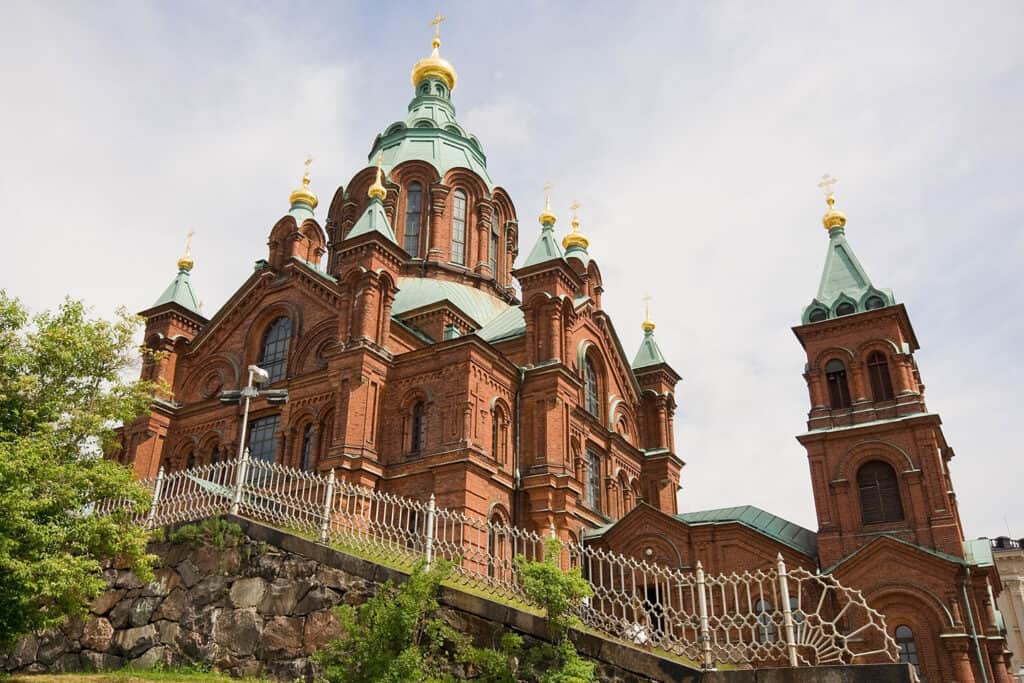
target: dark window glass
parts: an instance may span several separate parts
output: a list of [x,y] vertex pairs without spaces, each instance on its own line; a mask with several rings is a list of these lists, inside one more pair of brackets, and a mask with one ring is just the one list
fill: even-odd
[[809,322],[817,322],[824,321],[827,317],[827,313],[824,309],[818,308],[814,308],[811,312],[809,316]]
[[409,184],[406,205],[405,228],[403,247],[410,256],[415,258],[419,256],[420,228],[421,224],[422,186],[417,182]]
[[775,641],[774,623],[772,617],[772,607],[770,603],[760,598],[754,605],[754,611],[757,620],[756,635],[756,639],[758,643],[765,643]]
[[861,467],[857,475],[857,480],[862,513],[862,520],[865,524],[903,520],[903,513],[897,477],[895,472],[889,464],[881,461],[872,461]]
[[881,308],[884,306],[884,302],[882,298],[877,296],[872,296],[867,299],[865,303],[865,309],[870,310]]
[[648,622],[653,633],[661,635],[665,633],[665,601],[664,599],[665,587],[660,584],[654,584],[645,586],[645,606]]
[[825,369],[831,407],[833,410],[848,408],[851,404],[851,400],[847,380],[846,369],[842,362],[834,359],[827,363]]
[[588,449],[586,453],[586,461],[584,503],[590,508],[596,511],[600,511],[600,457],[598,453]]
[[598,383],[596,370],[593,361],[589,356],[585,356],[584,361],[584,372],[585,410],[596,417],[600,417],[599,412]]
[[196,466],[196,456],[195,451],[189,451],[185,460],[185,469],[190,469]]
[[219,446],[215,445],[211,447],[209,461],[211,464],[220,462],[222,459],[222,450]]
[[453,205],[453,214],[451,240],[452,241],[451,254],[451,261],[465,266],[466,226],[466,218],[467,202],[465,193],[460,190],[456,190],[454,194]]
[[310,470],[313,466],[313,445],[314,439],[313,426],[310,424],[305,427],[302,440],[301,463],[302,470]]
[[291,334],[291,320],[287,317],[279,317],[273,321],[264,336],[259,366],[268,372],[270,384],[285,377],[287,366],[288,350]]
[[842,316],[849,315],[854,313],[855,309],[852,303],[846,302],[842,302],[836,309],[837,315]]
[[278,431],[280,419],[278,415],[274,415],[254,420],[250,423],[247,443],[251,458],[270,463],[276,462],[276,435]]
[[415,454],[421,453],[424,447],[425,437],[425,404],[421,401],[415,404],[412,409],[410,453]]
[[886,356],[880,352],[876,351],[869,355],[867,364],[873,396],[875,401],[893,400],[894,394],[887,362]]
[[501,433],[501,422],[505,419],[501,409],[496,407],[493,413],[492,426],[492,456],[496,461],[500,461]]
[[895,631],[895,638],[899,653],[899,663],[908,663],[912,665],[920,678],[919,665],[920,667],[919,655],[913,633],[911,628],[905,625],[899,625]]
[[495,280],[499,280],[498,267],[498,255],[500,236],[496,212],[492,206],[491,213],[491,229],[488,247],[488,260],[492,276]]

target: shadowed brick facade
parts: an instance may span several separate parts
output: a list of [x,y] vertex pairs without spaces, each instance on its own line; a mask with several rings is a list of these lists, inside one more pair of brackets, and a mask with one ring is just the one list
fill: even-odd
[[576,219],[560,246],[549,205],[540,214],[540,230],[521,229],[532,247],[519,259],[521,230],[512,198],[490,178],[481,143],[458,124],[451,98],[456,72],[438,53],[416,64],[408,115],[376,136],[365,167],[335,191],[322,226],[307,176],[291,197],[291,210],[269,229],[267,257],[211,319],[201,314],[189,281],[192,259],[182,259],[176,279],[145,316],[145,345],[162,353],[147,361],[142,375],[168,384],[150,412],[125,428],[118,458],[141,477],[234,456],[239,450],[241,407],[218,402],[219,392],[243,386],[250,363],[273,369],[270,387],[289,390],[287,405],[253,402],[248,444],[254,456],[295,467],[334,471],[346,481],[422,500],[434,494],[439,506],[580,540],[675,567],[693,568],[698,560],[712,574],[769,567],[780,553],[789,565],[831,572],[845,585],[861,589],[874,607],[884,613],[905,654],[929,681],[1009,683],[1005,646],[993,600],[1001,585],[990,556],[964,541],[950,471],[951,451],[937,415],[926,410],[922,379],[913,356],[919,346],[905,308],[889,290],[874,287],[845,239],[845,220],[829,195],[829,249],[820,288],[794,331],[807,355],[805,374],[811,403],[807,432],[797,437],[807,450],[818,526],[815,533],[752,506],[679,514],[676,502],[682,463],[674,441],[675,387],[680,378],[655,343],[653,323],[645,322],[640,350],[631,360],[601,303],[604,281]]

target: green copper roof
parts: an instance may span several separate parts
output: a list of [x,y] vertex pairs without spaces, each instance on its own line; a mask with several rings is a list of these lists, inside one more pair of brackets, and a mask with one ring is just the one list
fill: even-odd
[[644,329],[644,338],[631,366],[634,370],[642,368],[667,363],[657,343],[654,338],[653,331]]
[[305,220],[315,220],[315,217],[313,209],[308,203],[301,201],[297,201],[292,204],[288,214],[294,218],[297,226],[301,226]]
[[491,343],[524,335],[526,330],[525,317],[521,308],[517,306],[511,306],[494,318],[475,333],[485,341]]
[[457,283],[430,278],[402,277],[397,281],[398,291],[392,306],[392,316],[400,316],[407,312],[432,304],[447,300],[468,316],[478,325],[483,327],[513,307],[482,290]]
[[395,234],[387,219],[381,200],[375,197],[370,199],[366,209],[346,237],[347,240],[360,235],[376,232],[381,234],[392,242],[397,244]]
[[[816,297],[803,311],[801,320],[804,324],[887,306],[896,304],[892,290],[875,288],[845,237],[845,228],[836,226],[829,231],[829,245],[824,269]],[[840,313],[841,305],[846,312]]]
[[421,160],[432,164],[442,177],[451,169],[461,167],[470,169],[484,180],[490,190],[495,186],[487,171],[486,159],[478,139],[465,131],[456,119],[449,92],[442,80],[428,77],[418,85],[417,94],[410,103],[405,120],[393,124],[383,133],[376,138],[367,159],[373,164],[379,153],[383,153],[383,167],[388,173],[394,166],[409,160]]
[[811,557],[817,557],[816,533],[751,505],[741,506],[675,514],[674,518],[690,525],[739,523],[797,550]]
[[554,228],[553,224],[546,224],[542,226],[542,230],[538,240],[530,252],[525,262],[519,267],[524,267],[534,265],[556,259],[564,258],[562,249],[554,235]]
[[189,270],[185,268],[180,268],[177,276],[153,305],[154,307],[170,303],[175,303],[194,313],[201,315],[200,308],[200,303],[192,287],[190,280]]

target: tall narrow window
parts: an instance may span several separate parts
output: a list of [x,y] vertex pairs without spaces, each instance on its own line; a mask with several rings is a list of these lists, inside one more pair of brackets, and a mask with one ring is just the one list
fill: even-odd
[[270,463],[276,462],[276,435],[278,431],[280,420],[278,414],[252,421],[249,426],[248,443],[249,452],[252,459]]
[[505,436],[505,424],[506,419],[504,411],[501,407],[496,405],[493,412],[492,429],[492,457],[500,464],[504,464]]
[[599,417],[599,411],[598,386],[597,373],[593,362],[589,355],[584,357],[584,406],[585,410],[596,417]]
[[848,408],[851,403],[846,371],[844,364],[840,360],[833,359],[828,362],[825,367],[826,377],[830,399],[831,409],[839,409]]
[[420,237],[422,194],[422,186],[417,182],[412,182],[409,186],[407,192],[403,248],[412,258],[418,258],[420,253],[419,245]]
[[600,458],[598,453],[588,449],[586,452],[586,459],[584,501],[585,505],[595,511],[600,511]]
[[259,362],[259,366],[268,372],[270,384],[284,378],[286,373],[288,356],[288,350],[291,334],[291,320],[287,317],[282,316],[274,320],[265,333]]
[[495,280],[500,280],[498,270],[498,255],[500,235],[500,230],[497,224],[497,214],[492,205],[491,212],[491,226],[488,247],[488,261],[492,275]]
[[873,397],[875,401],[884,401],[894,399],[894,394],[892,384],[887,362],[886,356],[880,352],[874,351],[868,357],[867,365],[872,389]]
[[897,477],[893,468],[887,463],[880,461],[872,461],[862,466],[858,472],[857,477],[863,524],[869,524],[883,522],[898,521],[904,519]]
[[759,599],[754,606],[754,610],[757,621],[756,634],[756,641],[759,643],[765,643],[775,641],[774,623],[772,617],[773,608],[770,603],[763,599]]
[[898,649],[900,663],[908,663],[912,665],[920,678],[919,664],[919,657],[912,629],[905,625],[899,625],[895,631],[895,638]]
[[466,230],[466,219],[467,203],[465,193],[461,190],[456,190],[454,194],[453,203],[453,213],[451,239],[451,259],[454,263],[465,265]]
[[314,433],[312,424],[308,424],[303,431],[301,450],[301,468],[304,470],[311,470],[313,467],[313,455]]
[[420,454],[424,448],[425,442],[425,407],[423,401],[417,401],[412,409],[411,420],[411,429],[410,454]]

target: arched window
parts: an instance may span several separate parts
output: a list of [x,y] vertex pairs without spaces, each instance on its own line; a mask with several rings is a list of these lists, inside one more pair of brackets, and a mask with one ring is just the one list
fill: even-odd
[[209,458],[209,463],[214,464],[220,462],[222,459],[222,450],[217,444],[213,444],[210,449]]
[[184,469],[193,469],[196,465],[196,454],[194,450],[189,450],[189,451],[183,461],[184,465]]
[[584,504],[591,509],[595,511],[600,511],[600,455],[593,450],[587,449],[586,454],[585,478],[584,485]]
[[818,322],[826,320],[828,315],[826,310],[821,308],[814,308],[811,312],[809,316],[809,322]]
[[903,513],[897,477],[893,468],[887,463],[880,461],[871,461],[862,466],[858,472],[857,477],[863,524],[870,524],[903,520]]
[[874,401],[883,401],[894,399],[894,394],[886,357],[885,355],[878,351],[874,351],[868,357],[867,364]]
[[276,462],[277,441],[276,437],[280,422],[280,416],[275,415],[254,420],[250,423],[248,437],[248,446],[251,459],[272,463]]
[[286,373],[288,356],[288,350],[291,334],[291,319],[282,315],[273,321],[264,335],[260,359],[258,363],[260,367],[267,371],[270,383],[276,382],[284,378]]
[[504,409],[499,405],[495,405],[492,418],[492,457],[500,464],[504,464],[505,460],[507,437],[506,433],[507,429],[507,419]]
[[895,638],[898,649],[900,663],[908,663],[912,665],[918,673],[920,679],[920,674],[919,667],[920,665],[918,652],[912,629],[905,625],[899,625],[895,631]]
[[423,401],[417,401],[412,408],[411,417],[411,429],[410,454],[416,455],[421,453],[425,445],[425,429],[426,425],[425,416],[425,406]]
[[453,213],[451,239],[451,261],[458,264],[465,265],[466,229],[466,219],[467,205],[466,194],[461,190],[456,190],[453,197]]
[[825,367],[826,378],[829,394],[831,407],[833,410],[847,408],[851,405],[851,400],[847,380],[846,368],[841,360],[834,359],[828,362]]
[[490,212],[491,218],[490,224],[491,224],[488,247],[488,261],[492,275],[495,280],[499,280],[498,267],[498,255],[500,235],[499,234],[500,229],[497,223],[497,215],[493,205]]
[[584,406],[585,410],[596,417],[600,417],[599,412],[599,393],[597,375],[596,369],[592,359],[588,355],[584,357]]
[[313,458],[314,432],[313,425],[309,424],[305,428],[303,432],[301,448],[301,461],[300,465],[302,470],[310,470],[314,467]]
[[419,249],[422,206],[422,186],[417,182],[411,182],[407,191],[403,248],[413,258],[419,258]]
[[775,641],[774,624],[772,614],[773,609],[770,603],[763,599],[758,599],[754,605],[754,611],[757,621],[756,633],[755,635],[757,643],[765,643]]
[[837,316],[843,316],[852,314],[856,311],[854,305],[849,302],[842,302],[837,306],[836,310]]
[[872,295],[866,300],[865,305],[865,310],[871,310],[881,308],[885,305],[884,300],[880,297],[876,295]]

